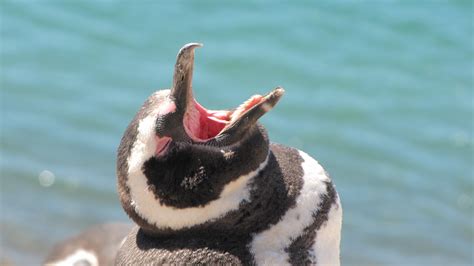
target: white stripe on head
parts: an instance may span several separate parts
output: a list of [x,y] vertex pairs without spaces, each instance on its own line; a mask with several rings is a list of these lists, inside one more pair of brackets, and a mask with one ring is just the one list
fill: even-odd
[[225,185],[218,199],[210,202],[206,205],[202,207],[193,207],[180,209],[159,204],[159,200],[149,188],[146,177],[142,171],[142,164],[155,155],[157,143],[155,135],[155,124],[157,113],[153,112],[140,121],[138,127],[137,137],[128,160],[128,172],[127,185],[130,190],[131,203],[138,215],[151,224],[161,228],[168,227],[175,230],[200,224],[221,217],[230,211],[238,209],[241,202],[249,199],[250,195],[250,188],[248,184],[252,177],[256,176],[267,164],[268,158],[255,170],[245,175],[240,176],[235,180]]
[[[307,154],[299,150],[300,155],[304,161],[302,164],[303,172],[303,186],[300,191],[300,193],[296,199],[296,205],[287,211],[280,221],[266,230],[254,236],[252,241],[249,246],[250,250],[254,256],[255,262],[259,265],[289,265],[289,254],[285,251],[295,239],[301,235],[306,227],[312,224],[313,220],[313,213],[317,213],[322,200],[322,196],[327,193],[327,187],[326,183],[329,179],[324,170],[319,163]],[[334,221],[328,220],[327,223],[331,223]]]
[[55,262],[46,264],[46,265],[55,266],[61,266],[82,265],[87,263],[86,265],[94,266],[98,266],[98,260],[95,254],[92,252],[81,249],[77,250],[72,254],[68,256],[64,259],[60,261]]
[[319,265],[340,265],[340,241],[341,237],[342,217],[342,209],[339,198],[338,196],[336,203],[332,205],[330,210],[328,214],[328,221],[325,222],[316,233],[315,241],[313,245],[312,250],[316,258],[316,263]]

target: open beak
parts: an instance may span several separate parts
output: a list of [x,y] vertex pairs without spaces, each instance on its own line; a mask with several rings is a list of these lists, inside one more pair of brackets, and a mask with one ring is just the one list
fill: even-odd
[[195,141],[203,142],[224,135],[244,133],[254,125],[259,118],[274,107],[284,93],[284,89],[279,86],[265,96],[255,95],[233,110],[208,110],[202,106],[194,99],[192,89],[192,81],[194,61],[194,49],[204,45],[197,43],[189,43],[182,47],[177,56],[173,81],[173,86],[170,93],[171,97],[176,104],[178,113],[183,114],[182,120],[187,135]]
[[175,102],[178,109],[185,111],[190,102],[193,98],[192,87],[192,83],[194,60],[194,49],[198,47],[202,47],[203,45],[199,43],[189,43],[182,47],[178,53],[176,62],[175,67],[173,81],[173,86],[171,90],[171,96]]

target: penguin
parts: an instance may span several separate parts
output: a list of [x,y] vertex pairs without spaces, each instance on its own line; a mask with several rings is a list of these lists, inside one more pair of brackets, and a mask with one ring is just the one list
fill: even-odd
[[137,225],[126,238],[117,255],[116,265],[207,264],[255,265],[339,265],[342,212],[342,208],[338,194],[329,176],[319,163],[305,152],[279,144],[271,143],[266,130],[257,120],[273,108],[283,95],[285,89],[278,87],[265,95],[254,95],[235,109],[223,110],[209,110],[199,104],[193,96],[192,83],[195,49],[203,45],[198,43],[190,43],[181,48],[177,56],[171,90],[158,90],[148,98],[126,129],[118,149],[117,163],[118,192],[123,209]]
[[95,225],[78,234],[55,245],[43,263],[43,265],[59,266],[64,265],[83,266],[114,265],[117,253],[126,236],[129,234],[133,227],[133,225],[129,223],[115,222]]

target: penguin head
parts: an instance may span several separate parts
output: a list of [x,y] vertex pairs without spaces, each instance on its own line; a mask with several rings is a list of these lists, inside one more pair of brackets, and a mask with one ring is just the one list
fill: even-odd
[[266,160],[269,152],[269,143],[266,131],[258,122],[259,118],[274,107],[284,93],[283,89],[278,87],[266,95],[254,95],[236,108],[227,110],[207,110],[193,98],[192,83],[194,60],[194,49],[203,45],[196,43],[191,43],[184,46],[178,53],[174,73],[172,89],[154,92],[145,102],[126,130],[118,150],[117,170],[119,195],[123,207],[132,219],[147,232],[156,233],[172,228],[190,227],[205,220],[201,217],[187,223],[177,222],[184,226],[175,226],[172,221],[179,221],[179,211],[191,211],[197,208],[202,208],[216,200],[224,200],[223,190],[226,185],[255,170]]
[[239,141],[256,125],[258,119],[275,105],[283,94],[284,90],[278,87],[271,92],[264,96],[258,95],[253,96],[238,107],[232,110],[208,110],[199,104],[193,97],[192,82],[194,59],[194,49],[203,45],[195,43],[191,43],[184,46],[178,53],[173,80],[173,86],[163,103],[160,103],[159,109],[156,121],[156,135],[162,139],[171,139],[176,142],[185,142],[216,146],[227,146]]

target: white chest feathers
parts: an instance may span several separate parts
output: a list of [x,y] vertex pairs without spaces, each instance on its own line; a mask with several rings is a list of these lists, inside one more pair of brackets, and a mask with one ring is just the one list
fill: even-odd
[[[303,186],[296,200],[295,206],[287,210],[287,211],[280,221],[266,230],[260,233],[255,235],[249,247],[258,265],[288,265],[290,255],[288,249],[292,242],[304,233],[304,229],[313,223],[314,216],[317,216],[324,196],[327,192],[327,187],[329,179],[324,170],[317,161],[304,152],[300,151],[300,154],[304,161],[302,167],[304,172],[303,179]],[[328,216],[328,220],[320,226],[315,235],[314,244],[309,251],[312,258],[317,265],[340,265],[340,239],[342,220],[342,209],[339,198],[336,193],[336,202],[331,206]]]

